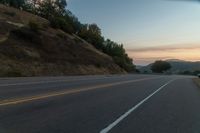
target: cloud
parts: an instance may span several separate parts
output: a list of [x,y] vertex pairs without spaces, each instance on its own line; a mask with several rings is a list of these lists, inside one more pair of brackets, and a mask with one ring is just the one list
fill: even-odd
[[127,49],[127,51],[130,57],[133,58],[134,62],[137,64],[148,64],[153,62],[156,60],[161,60],[174,59],[178,59],[192,61],[196,61],[200,60],[200,46],[195,44],[190,44],[186,45],[187,44],[183,45],[169,45],[153,47],[140,48],[134,49]]
[[159,60],[168,59],[172,59],[174,57],[170,56],[165,56],[161,57],[150,57],[140,58],[140,57],[136,59],[138,60],[142,60],[140,61],[145,60]]
[[154,52],[159,51],[170,51],[185,50],[191,50],[199,48],[200,50],[200,46],[196,45],[193,45],[189,44],[187,45],[181,45],[183,46],[177,45],[171,45],[159,46],[149,47],[141,48],[131,49],[127,49],[128,52],[151,52],[156,51]]

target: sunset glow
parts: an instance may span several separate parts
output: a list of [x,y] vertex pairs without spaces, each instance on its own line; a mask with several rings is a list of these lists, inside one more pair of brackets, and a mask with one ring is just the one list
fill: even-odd
[[[192,61],[200,61],[200,2],[164,0],[128,0],[124,1],[104,0],[99,1],[89,0],[70,0],[68,3],[68,8],[74,12],[78,16],[82,22],[89,23],[96,23],[103,29],[102,32],[105,37],[115,41],[119,43],[123,43],[131,58],[133,58],[135,65],[145,65],[159,59],[165,60],[168,59],[176,59]],[[98,7],[104,7],[103,10]],[[90,12],[91,9],[94,12]],[[113,9],[110,5],[112,5]]]
[[146,65],[153,62],[153,61],[158,60],[178,59],[182,60],[193,61],[199,61],[200,59],[200,47],[192,47],[190,48],[176,48],[166,49],[168,48],[161,49],[163,48],[159,49],[150,48],[149,50],[145,49],[139,49],[131,50],[127,50],[130,57],[134,59],[134,62],[140,65]]

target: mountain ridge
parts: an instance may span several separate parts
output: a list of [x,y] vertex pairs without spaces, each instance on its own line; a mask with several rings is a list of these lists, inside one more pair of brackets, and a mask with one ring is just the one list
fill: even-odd
[[[170,63],[172,67],[169,71],[170,72],[176,74],[182,73],[186,71],[194,72],[195,71],[199,71],[200,69],[200,61],[190,61],[175,59],[170,59],[168,60],[164,60]],[[141,67],[139,70],[143,73],[151,73],[152,71],[151,72],[151,67],[153,63],[150,64],[146,66]]]

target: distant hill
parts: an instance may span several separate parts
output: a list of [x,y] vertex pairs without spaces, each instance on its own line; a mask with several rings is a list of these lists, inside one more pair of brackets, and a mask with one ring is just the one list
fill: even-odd
[[73,34],[68,34],[60,30],[51,28],[48,21],[45,19],[23,11],[13,8],[5,6],[0,4],[0,76],[37,76],[58,75],[97,74],[125,73],[125,71],[116,64],[111,57],[99,51],[90,44],[85,41],[77,36]]
[[[190,71],[192,72],[200,70],[200,61],[198,62],[192,62],[181,60],[173,59],[169,59],[171,60],[165,60],[170,63],[172,67],[170,70],[171,73],[175,73],[175,74],[184,72],[185,71]],[[152,64],[149,64],[149,65],[142,67],[139,69],[141,72],[151,72],[151,68]]]

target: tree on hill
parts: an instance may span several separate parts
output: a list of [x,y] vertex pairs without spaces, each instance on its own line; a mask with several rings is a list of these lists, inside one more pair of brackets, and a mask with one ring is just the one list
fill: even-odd
[[79,36],[95,46],[97,49],[101,50],[103,49],[103,45],[104,39],[101,34],[101,29],[96,25],[98,24],[86,24],[84,25],[83,25],[79,33],[78,34]]
[[163,72],[168,70],[172,68],[171,67],[170,63],[166,62],[167,61],[163,61],[159,60],[161,61],[156,61],[152,64],[151,69],[153,72],[158,73],[163,73]]
[[[97,49],[112,57],[116,64],[117,64],[123,69],[127,71],[134,71],[135,67],[131,58],[129,58],[122,44],[119,44],[110,40],[105,40],[103,36],[102,35],[101,30],[98,26],[98,25],[94,23],[92,24],[82,24],[75,15],[74,15],[66,8],[67,6],[67,1],[65,0],[0,0],[0,3],[7,4],[5,5],[11,6],[22,9],[42,17],[47,19],[50,23],[52,28],[60,29],[67,33],[74,34],[78,35],[79,36],[85,40],[90,43]],[[29,23],[34,27],[33,23]]]
[[0,3],[5,4],[16,8],[20,8],[19,9],[24,7],[27,0],[0,0]]
[[67,6],[67,1],[65,0],[55,0],[55,4],[57,7],[57,11],[58,9],[59,14],[65,14],[66,13],[66,9],[65,9]]
[[135,65],[133,65],[133,60],[131,58],[130,59],[126,53],[125,49],[124,49],[122,44],[119,44],[108,39],[104,42],[104,47],[103,52],[111,56],[111,58],[112,56],[114,60],[116,64],[117,64],[122,68],[129,72],[135,71]]
[[65,7],[66,9],[67,4],[66,0],[54,0],[56,1],[50,0],[45,0],[39,3],[38,11],[38,14],[45,18],[49,20],[55,17],[60,16],[60,17],[64,15],[66,12]]
[[[79,21],[78,20],[66,10],[67,3],[66,0],[44,0],[38,4],[39,6],[35,9],[32,10],[36,10],[36,14],[45,18],[49,20],[51,24],[52,27],[55,28],[61,29],[66,32],[69,33],[75,33],[74,26],[75,25],[75,20]],[[76,24],[80,24],[78,23],[76,23]]]

